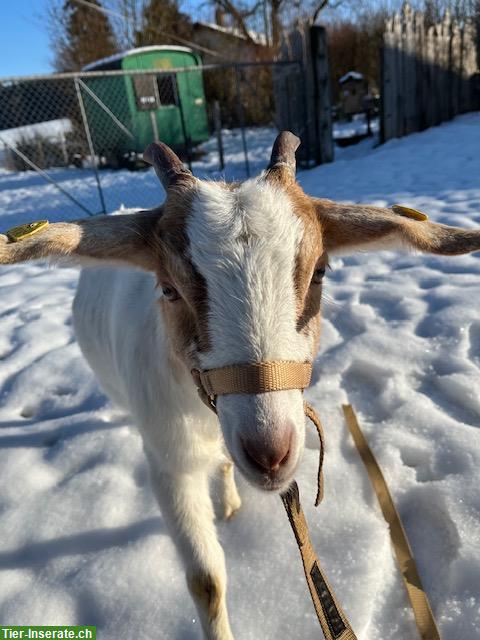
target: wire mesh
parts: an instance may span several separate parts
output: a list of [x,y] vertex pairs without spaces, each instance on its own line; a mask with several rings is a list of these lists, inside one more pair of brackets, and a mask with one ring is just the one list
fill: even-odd
[[[279,128],[288,128],[301,136],[306,134],[301,66],[297,63],[283,64],[279,75],[276,63],[230,65],[208,65],[198,68],[139,71],[111,71],[0,80],[0,172],[16,177],[19,188],[32,184],[45,189],[44,210],[37,215],[71,217],[115,211],[121,207],[142,208],[156,205],[164,196],[153,175],[142,162],[141,152],[153,139],[161,139],[171,146],[199,177],[242,179],[264,168],[274,139]],[[225,157],[225,169],[220,169],[220,155]],[[221,141],[223,153],[217,148]]]

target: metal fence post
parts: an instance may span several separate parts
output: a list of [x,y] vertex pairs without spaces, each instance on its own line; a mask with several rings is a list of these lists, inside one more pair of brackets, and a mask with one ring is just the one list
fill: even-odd
[[238,115],[241,129],[242,143],[245,161],[245,168],[247,177],[250,177],[250,169],[248,155],[248,151],[246,139],[245,128],[245,115],[241,99],[240,72],[238,66],[235,66],[236,91],[237,105]]
[[187,132],[185,117],[182,101],[182,99],[178,90],[177,85],[178,79],[176,74],[175,77],[175,81],[173,84],[174,98],[177,105],[179,109],[179,113],[180,119],[187,157],[187,164],[190,171],[192,171],[191,139]]
[[213,106],[213,114],[214,124],[217,141],[218,150],[219,158],[219,171],[223,171],[225,169],[223,141],[222,137],[220,105],[218,101],[219,100],[215,100]]
[[93,164],[93,169],[97,185],[100,200],[102,213],[106,213],[106,208],[97,165],[95,158],[95,153],[92,139],[87,116],[81,91],[77,77],[75,77],[74,82],[85,132]]

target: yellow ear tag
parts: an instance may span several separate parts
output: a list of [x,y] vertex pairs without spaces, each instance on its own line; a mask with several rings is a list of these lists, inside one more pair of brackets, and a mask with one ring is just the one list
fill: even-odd
[[415,209],[395,204],[391,208],[396,214],[413,219],[420,221],[424,221],[428,220],[428,216],[422,212]]
[[6,234],[8,238],[11,242],[18,242],[37,233],[47,227],[49,223],[46,219],[37,221],[21,225],[8,230]]

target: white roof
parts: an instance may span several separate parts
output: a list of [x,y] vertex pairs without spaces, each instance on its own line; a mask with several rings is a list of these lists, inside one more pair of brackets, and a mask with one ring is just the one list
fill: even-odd
[[[223,26],[213,23],[202,21],[197,21],[195,24],[217,31],[242,39],[246,39],[246,37],[242,30],[236,27],[227,26]],[[250,37],[258,44],[266,45],[266,40],[264,34],[249,30]]]
[[83,71],[94,70],[97,66],[120,60],[130,55],[140,53],[152,51],[172,51],[193,53],[193,50],[187,47],[172,45],[153,45],[151,46],[147,46],[135,48],[100,59],[92,62],[86,65],[82,68]]
[[360,73],[355,71],[349,71],[339,79],[339,83],[341,84],[349,80],[363,80],[364,78],[363,74]]

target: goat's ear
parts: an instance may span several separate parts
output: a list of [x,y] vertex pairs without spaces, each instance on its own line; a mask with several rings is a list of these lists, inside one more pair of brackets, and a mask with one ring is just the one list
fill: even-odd
[[106,263],[131,265],[148,270],[155,270],[155,255],[152,234],[159,216],[157,211],[120,215],[103,215],[73,222],[63,222],[48,224],[34,233],[17,241],[12,241],[12,236],[0,235],[0,264],[7,264],[47,258],[56,261],[64,260],[82,265]]
[[463,254],[480,250],[480,231],[457,228],[428,221],[427,216],[402,206],[395,206],[391,209],[382,208],[366,205],[353,205],[336,203],[328,200],[312,199],[322,228],[324,245],[328,253],[347,253],[359,249],[372,250],[408,248],[428,253],[447,255]]

